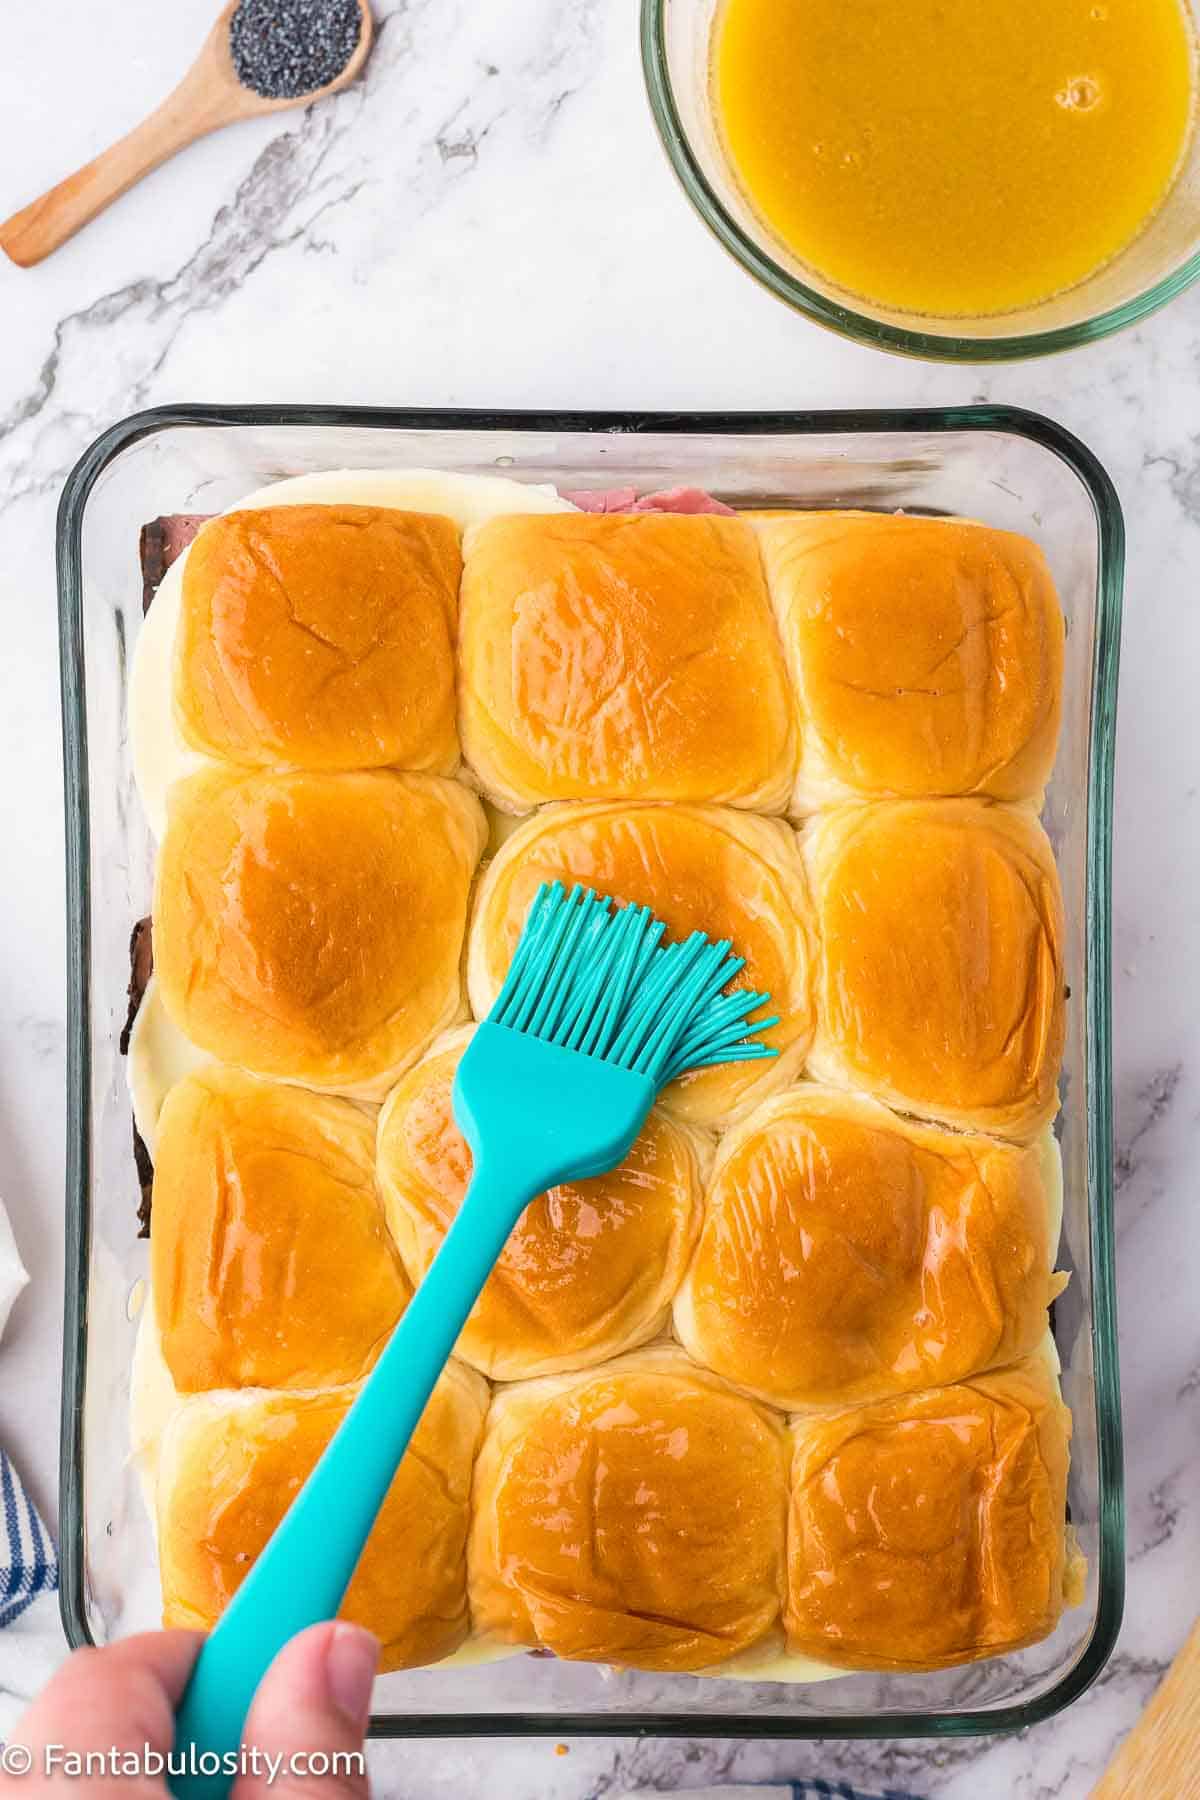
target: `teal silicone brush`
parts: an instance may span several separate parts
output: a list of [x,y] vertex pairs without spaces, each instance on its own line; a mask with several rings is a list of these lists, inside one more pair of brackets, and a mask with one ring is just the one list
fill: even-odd
[[665,927],[642,906],[613,911],[611,901],[577,887],[568,895],[558,883],[538,889],[501,992],[461,1059],[454,1086],[454,1112],[474,1155],[474,1177],[450,1231],[355,1403],[203,1648],[177,1716],[176,1753],[186,1753],[192,1772],[172,1777],[175,1794],[210,1799],[227,1791],[246,1716],[258,1682],[281,1647],[299,1630],[335,1616],[391,1481],[471,1309],[526,1204],[550,1186],[607,1172],[627,1156],[661,1087],[690,1068],[775,1054],[752,1035],[777,1021],[751,1018],[769,996],[744,990],[725,991],[743,966],[727,942],[712,942],[701,933],[664,947]]

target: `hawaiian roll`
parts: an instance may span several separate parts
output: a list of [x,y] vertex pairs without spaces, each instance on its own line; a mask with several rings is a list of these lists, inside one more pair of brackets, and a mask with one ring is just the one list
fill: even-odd
[[578,515],[495,518],[466,536],[461,601],[460,725],[465,756],[488,797],[503,809],[520,812],[546,801],[574,799],[716,801],[767,811],[783,811],[792,785],[796,748],[793,706],[753,528],[735,517]]
[[501,1390],[494,1399],[477,1468],[469,1556],[471,1609],[476,1632],[486,1643],[547,1648],[560,1658],[663,1671],[706,1671],[778,1640],[784,1565],[787,1435],[784,1419],[735,1392],[672,1347],[648,1347],[584,1375],[554,1377]]
[[789,1511],[787,1630],[789,1650],[850,1669],[917,1671],[948,1667],[1010,1652],[1046,1637],[1082,1589],[1083,1565],[1065,1521],[1071,1422],[1049,1357],[1038,1355],[1006,1371],[856,1409],[796,1420]]
[[449,517],[369,505],[277,505],[225,514],[204,525],[186,556],[175,650],[174,703],[181,734],[193,750],[244,765],[334,770],[386,767],[449,774],[457,762],[454,647],[461,561],[457,528]]
[[440,1030],[461,1016],[460,960],[470,885],[486,837],[482,807],[455,781],[385,771],[338,775],[311,772],[241,773],[222,771],[196,774],[173,789],[170,820],[157,863],[154,909],[156,972],[163,1005],[184,1034],[212,1056],[251,1071],[361,1098],[379,1098]]
[[[158,1478],[158,1530],[164,1625],[209,1630],[217,1622],[345,1415],[354,1394],[344,1390],[306,1395],[250,1393],[194,1396],[175,1412],[163,1437]],[[348,1590],[340,1615],[371,1630],[382,1641],[381,1671],[438,1662],[460,1646],[468,1634],[465,1558],[471,1478],[487,1405],[487,1386],[475,1372],[453,1362],[446,1367],[390,1488]]]
[[1027,1140],[1055,1113],[1065,1025],[1063,902],[1051,847],[1040,825],[1027,811],[975,801],[935,801],[840,808],[810,824],[803,838],[821,944],[817,1032],[808,1063],[812,1075],[837,1085],[866,1090],[897,1108],[961,1127]]
[[[700,1224],[701,1160],[709,1151],[704,1139],[655,1109],[626,1160],[609,1174],[553,1188],[533,1201],[522,1214],[458,1342],[457,1354],[494,1379],[508,1381],[591,1366],[653,1337],[665,1324]],[[464,1197],[472,1168],[471,1153],[455,1122],[451,1094],[455,1070],[471,1033],[465,1029],[448,1034],[402,1080],[382,1109],[378,1134],[378,1174],[393,1235],[413,1284],[423,1279]]]
[[165,1363],[180,1394],[216,1388],[320,1388],[358,1381],[369,1371],[411,1292],[388,1227],[375,1181],[375,1120],[369,1112],[352,1102],[262,1080],[212,1064],[173,1087],[160,1114],[156,1151],[151,1242],[152,1295]]
[[1011,801],[1034,800],[1041,795],[1054,762],[1060,721],[1064,639],[1063,612],[1043,552],[1026,537],[963,520],[846,512],[763,515],[758,528],[766,572],[799,706],[802,749],[793,806],[802,813],[836,799],[976,795]]
[[1059,1152],[1048,1127],[1029,1148],[947,1131],[901,1118],[873,1100],[806,1083],[766,1101],[722,1140],[707,1193],[705,1219],[696,1253],[674,1304],[675,1330],[691,1356],[785,1410],[846,1405],[948,1383],[1018,1360],[1035,1349],[1047,1330],[1047,1307],[1066,1281],[1052,1272],[1062,1210]]
[[[443,731],[448,690],[441,654],[427,693],[413,684],[422,671],[403,668],[395,694],[381,695],[372,657],[353,673],[346,658],[335,667],[329,658],[342,643],[342,623],[335,617],[331,633],[321,622],[311,640],[285,626],[279,608],[280,592],[268,586],[249,597],[244,620],[231,604],[222,622],[221,644],[200,642],[200,654],[210,663],[222,653],[227,660],[212,672],[213,690],[249,691],[252,714],[267,691],[266,721],[271,730],[287,727],[288,751],[278,761],[314,767],[299,745],[296,698],[309,747],[351,755],[351,742],[369,745],[382,727],[417,742],[427,724]],[[571,512],[576,510],[550,487],[494,476],[408,468],[322,471],[283,479],[242,498],[232,512],[260,517],[289,507],[320,515],[359,511],[394,518],[425,514],[452,525],[456,536],[499,512]],[[162,839],[172,785],[212,759],[186,741],[175,702],[176,672],[184,583],[194,544],[187,542],[161,579],[136,640],[130,673],[129,730],[135,780],[153,833]],[[280,666],[285,678],[276,699],[271,669],[247,668],[240,658],[262,637],[266,620],[285,655]],[[314,677],[319,668],[327,670],[342,699],[367,702],[369,723],[364,731],[342,713],[335,719]],[[231,721],[218,720],[223,757],[256,765],[277,760],[273,755],[234,756],[233,745],[248,727],[240,701],[230,698]],[[426,620],[433,640],[440,636],[435,614],[422,607],[421,614],[381,626],[381,644],[392,634],[408,634]],[[377,597],[373,584],[360,593],[355,642],[361,641],[361,621],[375,610]],[[454,759],[447,748],[446,760],[411,765],[430,772],[449,771]],[[228,602],[237,598],[224,582],[220,591]],[[449,744],[457,743],[451,712]],[[451,619],[458,613],[454,584]],[[400,701],[413,709],[401,716]]]
[[719,807],[595,804],[546,807],[507,838],[482,879],[472,920],[468,968],[470,999],[475,1016],[484,1017],[496,997],[538,884],[549,881],[578,882],[623,903],[646,904],[676,939],[698,929],[714,939],[729,939],[746,966],[737,982],[770,994],[769,1012],[781,1021],[761,1035],[779,1054],[774,1058],[693,1071],[663,1091],[663,1104],[695,1125],[716,1126],[792,1080],[803,1063],[813,1032],[811,912],[802,861],[794,833],[783,822]]

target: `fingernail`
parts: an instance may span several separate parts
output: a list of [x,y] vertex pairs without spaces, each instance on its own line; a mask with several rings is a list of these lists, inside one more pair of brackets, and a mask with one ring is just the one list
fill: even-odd
[[331,1699],[339,1711],[360,1731],[365,1729],[369,1717],[372,1691],[380,1653],[380,1643],[370,1632],[357,1626],[338,1622],[330,1637],[325,1660],[326,1678]]

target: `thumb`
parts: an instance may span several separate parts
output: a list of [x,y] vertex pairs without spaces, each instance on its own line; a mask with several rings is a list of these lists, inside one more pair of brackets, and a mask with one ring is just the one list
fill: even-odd
[[256,1747],[259,1753],[234,1785],[233,1800],[364,1800],[368,1791],[363,1747],[380,1644],[369,1631],[340,1621],[311,1627],[287,1644],[270,1667],[255,1696],[243,1735],[249,1758]]

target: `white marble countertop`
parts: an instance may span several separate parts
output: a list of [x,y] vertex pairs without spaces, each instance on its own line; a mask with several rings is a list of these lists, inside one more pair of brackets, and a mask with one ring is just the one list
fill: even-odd
[[[1193,926],[1200,866],[1200,745],[1195,696],[1200,636],[1200,291],[1123,338],[1061,358],[995,370],[925,366],[850,346],[796,318],[739,273],[690,213],[664,163],[642,98],[634,0],[528,0],[505,8],[452,0],[375,0],[381,31],[365,84],[326,106],[236,128],[193,148],[36,271],[0,266],[0,583],[5,623],[0,740],[7,873],[0,885],[0,1186],[32,1276],[0,1353],[0,1438],[20,1461],[48,1514],[54,1515],[61,1282],[64,1077],[63,865],[53,532],[58,490],[77,453],[108,422],[149,403],[191,400],[654,408],[770,408],[1006,401],[1048,412],[1079,432],[1110,468],[1126,510],[1130,543],[1120,716],[1115,884],[1115,1057],[1121,1325],[1129,1488],[1129,1597],[1119,1650],[1099,1684],[1060,1719],[1017,1738],[899,1746],[620,1742],[445,1744],[380,1747],[374,1758],[377,1795],[431,1800],[500,1791],[527,1800],[585,1800],[643,1785],[673,1791],[721,1779],[842,1778],[954,1800],[1082,1796],[1187,1632],[1200,1595],[1200,1225],[1193,1172],[1200,1147],[1200,938]],[[182,71],[212,18],[216,0],[45,1],[7,9],[0,72],[0,216],[17,207],[128,127]]]

